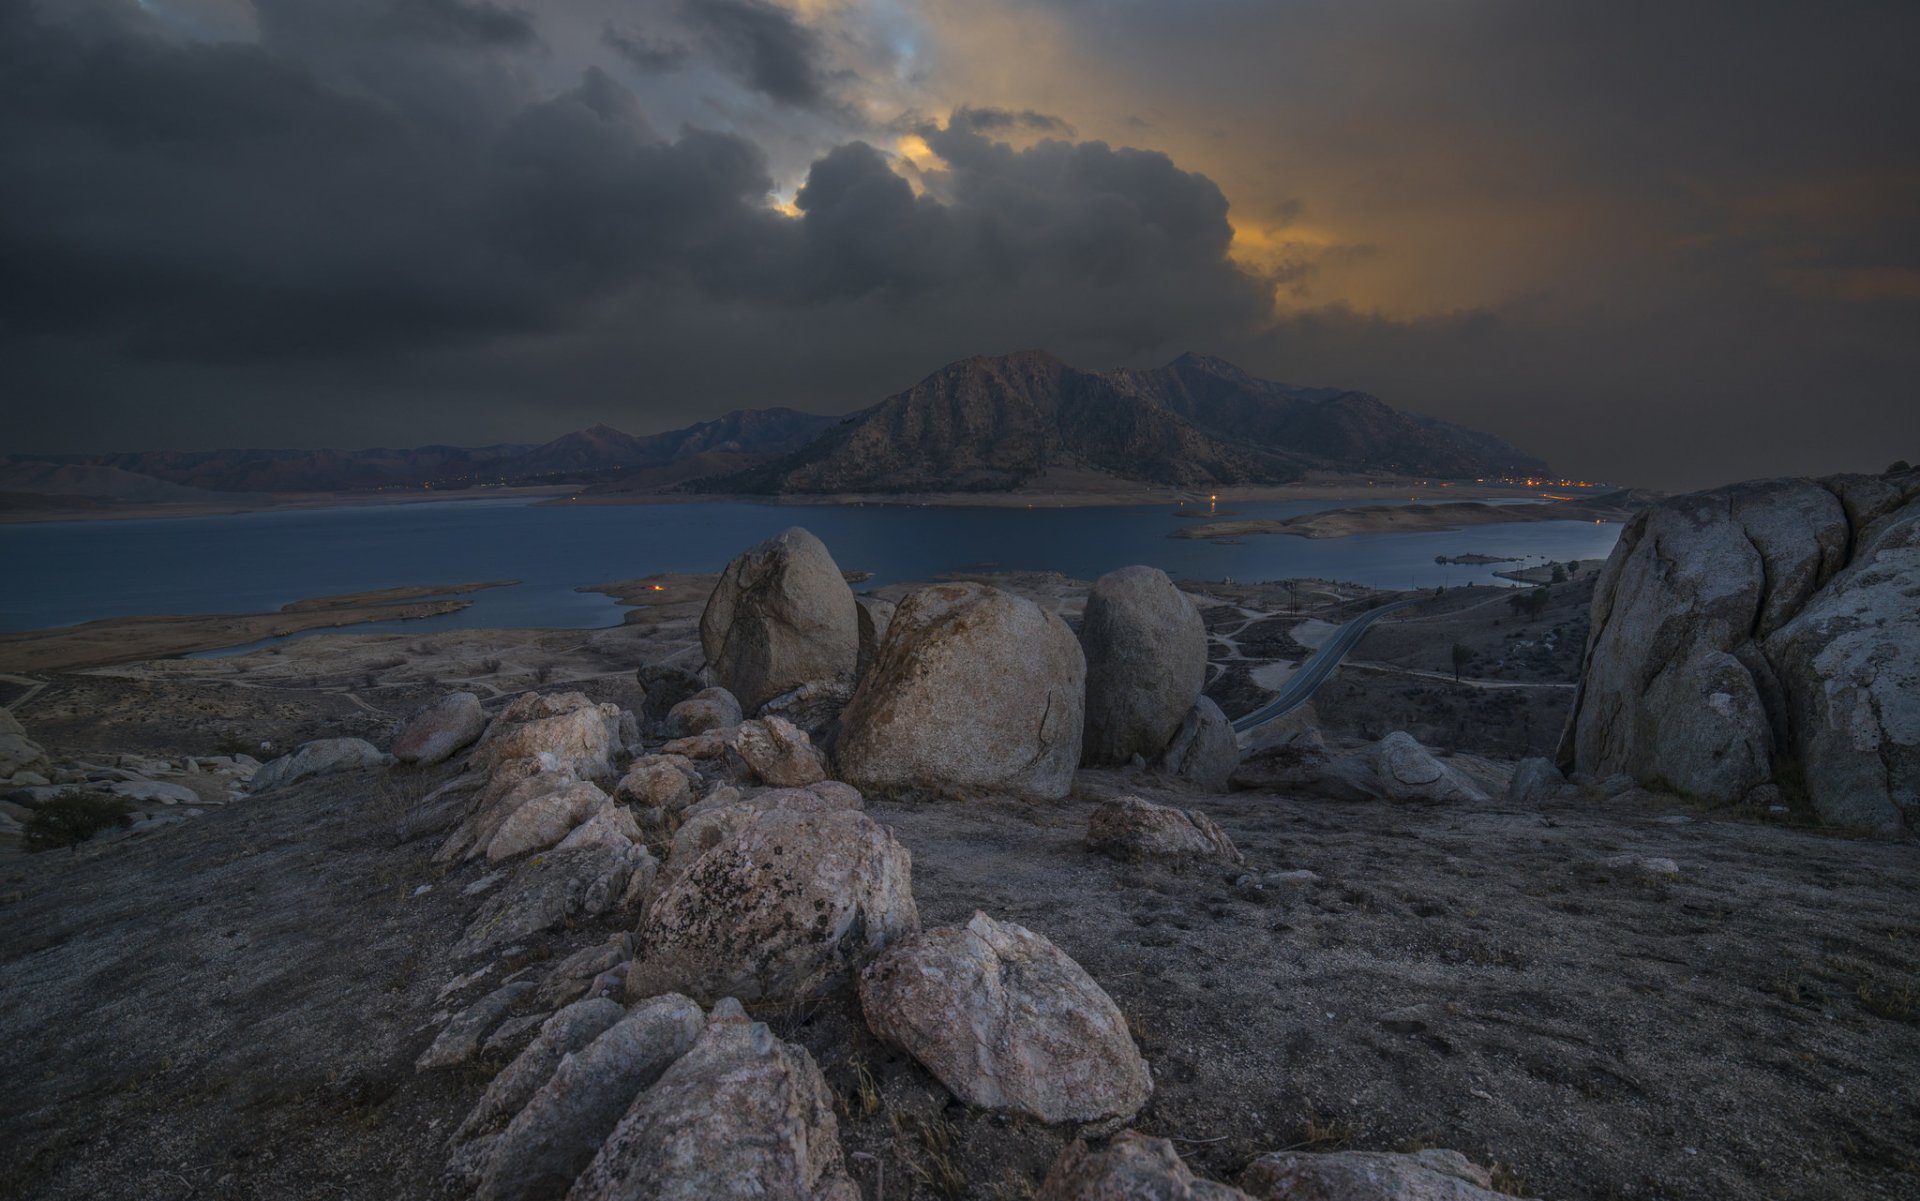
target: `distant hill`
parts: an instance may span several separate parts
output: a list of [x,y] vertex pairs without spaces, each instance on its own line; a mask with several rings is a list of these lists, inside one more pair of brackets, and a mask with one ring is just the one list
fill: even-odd
[[737,471],[798,448],[838,420],[785,408],[739,411],[677,430],[637,437],[600,424],[539,445],[503,444],[473,448],[431,446],[409,449],[332,450],[245,449],[127,452],[93,455],[16,456],[1,468],[0,490],[41,495],[99,496],[128,501],[147,484],[142,500],[159,502],[204,499],[206,493],[329,492],[401,486],[465,487],[478,485],[590,482],[614,489]]
[[1318,469],[1460,478],[1546,472],[1546,464],[1485,433],[1402,412],[1363,392],[1295,387],[1258,379],[1220,359],[1187,354],[1160,368],[1083,372],[1044,352],[1026,352],[951,363],[912,387],[842,421],[810,444],[766,464],[689,485],[699,491],[779,494],[943,490],[990,491],[1014,488],[1053,465],[1078,465],[1145,482],[1182,486],[1281,483]]
[[540,445],[428,446],[409,449],[145,451],[92,455],[15,456],[0,466],[0,492],[29,496],[98,497],[121,503],[205,500],[208,494],[360,491],[395,487],[566,484],[594,493],[687,492],[760,494],[898,493],[916,491],[1001,491],[1016,488],[1052,468],[1086,469],[1127,480],[1182,487],[1284,483],[1315,469],[1459,478],[1546,473],[1546,465],[1489,434],[1401,411],[1364,392],[1294,386],[1259,379],[1222,360],[1188,353],[1158,368],[1084,372],[1042,351],[972,358],[943,367],[905,391],[842,419],[782,408],[739,410],[677,430],[634,436],[601,423]]

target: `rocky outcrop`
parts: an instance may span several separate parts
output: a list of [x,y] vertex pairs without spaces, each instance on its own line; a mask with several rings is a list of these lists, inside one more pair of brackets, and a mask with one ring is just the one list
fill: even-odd
[[1226,792],[1232,774],[1241,762],[1241,754],[1231,722],[1212,699],[1203,695],[1197,698],[1157,765],[1159,770],[1182,779],[1203,791]]
[[478,696],[469,692],[453,692],[416,711],[404,724],[394,740],[391,752],[400,763],[422,766],[443,762],[478,739],[486,728],[486,718]]
[[1822,820],[1890,832],[1914,825],[1920,809],[1920,605],[1920,472],[1894,476],[1756,481],[1661,501],[1629,521],[1597,584],[1580,688],[1558,755],[1563,768],[1604,777],[1623,772],[1649,787],[1723,803],[1802,793]]
[[303,779],[345,771],[386,765],[392,762],[392,758],[364,740],[356,738],[332,738],[308,742],[290,753],[261,765],[250,781],[250,790],[257,794],[289,785]]
[[1226,834],[1202,813],[1156,804],[1135,796],[1122,796],[1102,804],[1089,818],[1086,841],[1089,848],[1122,860],[1209,860],[1232,866],[1244,865],[1244,858]]
[[577,781],[532,798],[518,806],[500,823],[487,843],[485,856],[492,863],[532,851],[555,847],[578,827],[604,814],[610,814],[614,807],[606,794],[591,782]]
[[511,879],[489,898],[466,929],[454,952],[458,955],[472,955],[500,947],[576,919],[607,913],[626,902],[629,884],[637,872],[648,876],[659,868],[645,848],[633,844],[623,847],[597,843],[587,846],[553,851],[527,858],[515,867]]
[[673,877],[652,896],[636,933],[638,957],[626,980],[630,998],[677,990],[707,1001],[730,995],[744,999],[809,997],[919,925],[911,885],[911,857],[891,832],[857,810],[822,805],[819,809],[780,804],[764,808],[741,806],[715,821],[719,833],[688,865],[677,842]]
[[1086,669],[1080,645],[1061,618],[1024,599],[980,583],[955,583],[920,589],[899,603],[885,640],[842,718],[843,731],[834,756],[841,775],[861,788],[921,787],[940,792],[978,789],[1048,800],[1066,796],[1080,758]]
[[693,1046],[634,1102],[568,1194],[569,1201],[627,1201],[635,1197],[803,1201],[858,1201],[859,1193],[846,1175],[830,1091],[806,1049],[780,1040],[763,1024],[749,1021],[738,1002],[728,997],[717,1004]]
[[544,694],[530,692],[517,697],[496,717],[478,743],[472,759],[475,766],[488,772],[513,759],[536,759],[546,754],[560,767],[583,779],[598,779],[612,775],[612,755],[620,745],[620,708],[611,704],[597,704],[580,692]]
[[1091,1150],[1085,1141],[1076,1139],[1059,1154],[1033,1201],[1247,1201],[1246,1195],[1237,1189],[1196,1177],[1184,1163],[1170,1141],[1125,1130],[1099,1151]]
[[1410,1153],[1346,1151],[1336,1152],[1275,1152],[1256,1159],[1241,1176],[1241,1188],[1257,1201],[1498,1201],[1506,1195],[1494,1190],[1491,1174],[1452,1150],[1429,1149]]
[[884,639],[896,607],[895,603],[877,597],[859,596],[857,600],[857,652],[856,675],[864,675],[877,653]]
[[977,911],[966,927],[933,929],[901,942],[877,958],[860,976],[859,994],[867,1023],[875,1036],[904,1048],[957,1096],[971,1105],[1029,1115],[1047,1123],[1131,1118],[1153,1091],[1149,1071],[1116,1004],[1085,971],[1047,939],[1014,923],[1000,923]]
[[858,645],[856,607],[852,593],[826,547],[810,532],[795,526],[735,558],[722,573],[699,621],[701,642],[711,668],[748,711],[804,683],[855,672]]
[[617,1002],[602,997],[571,1003],[548,1017],[527,1047],[493,1079],[453,1136],[455,1172],[470,1186],[476,1185],[491,1156],[491,1145],[495,1136],[549,1080],[562,1058],[586,1046],[626,1014]]
[[1092,765],[1124,764],[1137,754],[1149,760],[1158,758],[1178,733],[1204,683],[1207,660],[1206,628],[1197,610],[1162,570],[1145,566],[1130,566],[1108,573],[1095,582],[1087,598],[1080,636],[1086,660],[1086,699],[1083,762]]
[[641,1093],[652,1085],[693,1046],[705,1023],[701,1008],[686,997],[670,995],[645,1000],[583,1047],[561,1058],[549,1077],[492,1143],[475,1201],[538,1201],[564,1195]]

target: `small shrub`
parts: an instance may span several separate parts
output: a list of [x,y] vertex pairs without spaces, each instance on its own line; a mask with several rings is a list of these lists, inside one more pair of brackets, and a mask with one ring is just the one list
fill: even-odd
[[535,666],[533,673],[534,678],[537,683],[544,685],[551,679],[555,669],[555,665],[551,660],[543,661]]
[[497,675],[502,667],[502,660],[496,657],[491,657],[482,661],[482,666],[484,673],[492,675]]
[[24,825],[24,839],[27,847],[34,851],[76,846],[103,829],[131,825],[130,804],[125,798],[97,791],[69,791],[49,799],[36,810]]

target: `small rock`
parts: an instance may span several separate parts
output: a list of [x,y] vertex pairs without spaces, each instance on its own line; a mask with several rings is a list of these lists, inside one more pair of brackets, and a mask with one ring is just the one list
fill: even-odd
[[826,779],[825,758],[814,746],[806,733],[784,718],[770,716],[740,723],[730,739],[731,750],[751,776],[763,784],[779,787],[803,787]]
[[677,754],[662,754],[639,757],[633,762],[615,788],[615,798],[627,803],[674,812],[686,807],[694,799],[694,781],[698,778],[687,756]]
[[147,781],[116,783],[110,788],[113,793],[133,801],[171,805],[180,803],[200,804],[200,795],[184,785]]
[[1542,757],[1530,757],[1521,760],[1516,767],[1508,787],[1507,801],[1513,805],[1534,806],[1554,799],[1567,782],[1559,768],[1549,759]]
[[1234,865],[1244,864],[1244,857],[1224,832],[1202,813],[1155,804],[1127,794],[1104,803],[1090,816],[1085,841],[1090,849],[1121,859],[1211,860]]
[[478,739],[485,730],[487,722],[479,697],[470,692],[459,691],[448,694],[420,709],[407,719],[393,742],[392,753],[399,762],[423,766],[443,762]]
[[703,690],[692,697],[675,705],[668,715],[667,722],[668,733],[677,738],[716,732],[736,727],[742,720],[742,709],[739,701],[726,688],[712,687]]
[[1493,1191],[1490,1174],[1455,1151],[1432,1149],[1409,1153],[1359,1152],[1277,1152],[1255,1159],[1239,1180],[1244,1191],[1257,1201],[1499,1201],[1503,1195]]
[[1213,700],[1203,695],[1194,702],[1159,763],[1160,769],[1206,791],[1223,792],[1227,790],[1232,775],[1241,762],[1241,752],[1231,723]]
[[393,759],[364,740],[356,738],[317,739],[306,743],[293,752],[273,760],[259,768],[250,782],[251,791],[257,795],[307,778],[363,768],[389,765]]
[[1033,1201],[1248,1201],[1243,1192],[1194,1176],[1169,1140],[1146,1136],[1130,1130],[1117,1135],[1102,1151],[1092,1151],[1084,1141],[1076,1139],[1060,1153],[1038,1191],[1033,1196]]

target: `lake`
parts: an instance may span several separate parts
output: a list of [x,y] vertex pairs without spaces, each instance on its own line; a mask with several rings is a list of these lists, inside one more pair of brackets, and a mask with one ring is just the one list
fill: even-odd
[[[805,506],[728,502],[552,507],[515,499],[271,511],[214,517],[0,525],[0,556],[18,568],[0,598],[0,628],[13,632],[129,615],[264,612],[307,598],[409,585],[517,578],[518,586],[475,593],[471,607],[457,614],[405,623],[407,631],[468,627],[589,628],[619,624],[623,608],[605,595],[575,591],[583,585],[673,571],[716,571],[738,552],[788,526],[803,525],[823,539],[843,569],[872,571],[867,587],[968,569],[1040,569],[1090,579],[1119,566],[1145,562],[1180,578],[1253,581],[1299,576],[1328,578],[1390,589],[1495,582],[1495,566],[1437,565],[1434,556],[1474,553],[1539,561],[1604,557],[1617,539],[1619,525],[1572,521],[1483,526],[1448,533],[1378,534],[1320,541],[1257,535],[1236,546],[1167,537],[1186,523],[1171,505],[1045,509],[887,505]],[[1285,517],[1354,501],[1237,502],[1231,511],[1245,518]],[[401,628],[400,622],[353,626],[361,633]]]

